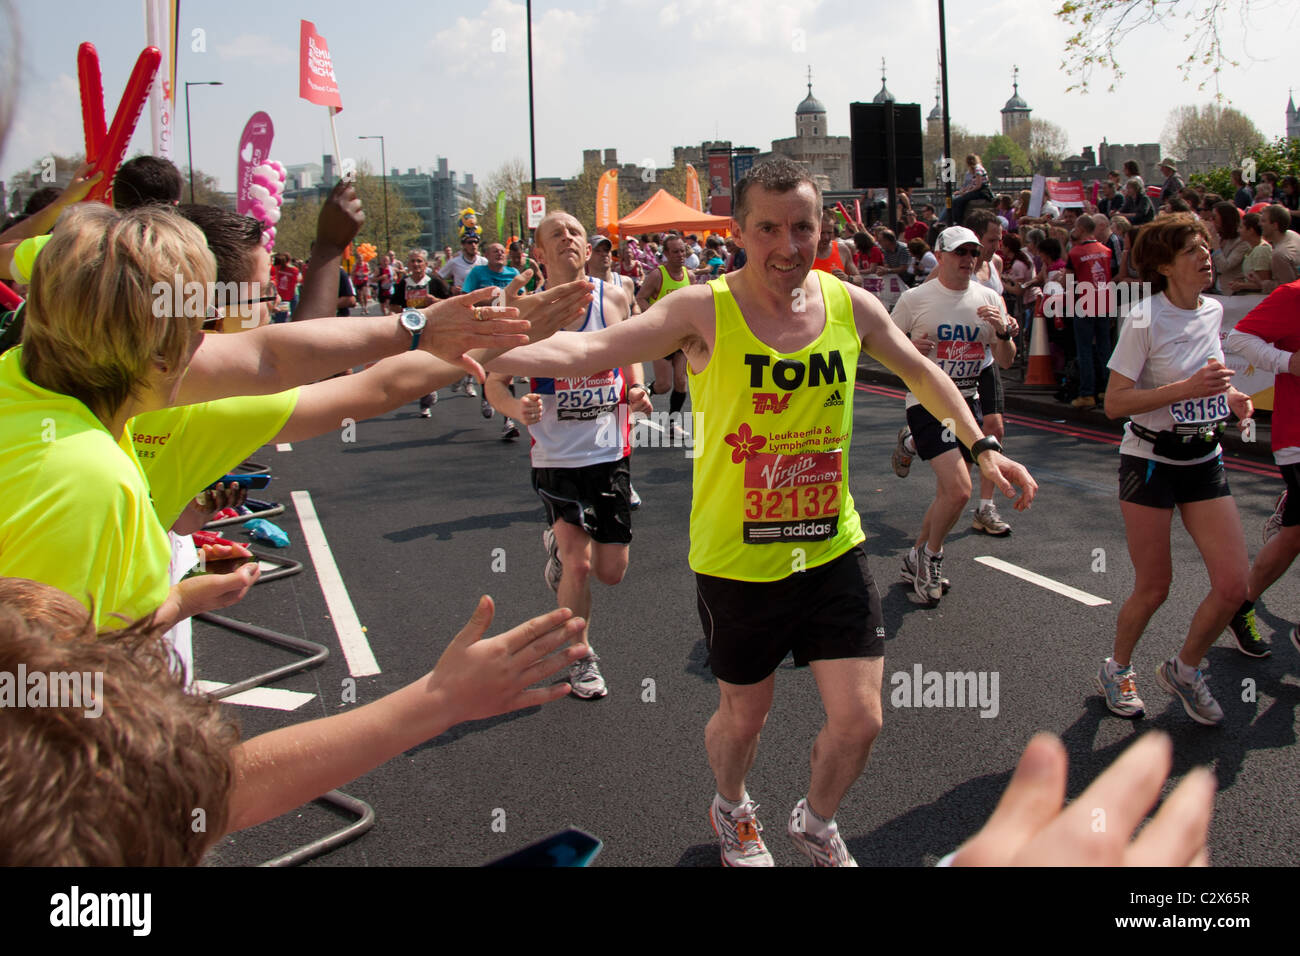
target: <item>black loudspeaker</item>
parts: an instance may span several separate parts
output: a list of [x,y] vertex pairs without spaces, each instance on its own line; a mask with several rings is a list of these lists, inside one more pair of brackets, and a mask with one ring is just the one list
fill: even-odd
[[896,104],[850,103],[853,187],[857,189],[886,186],[888,181],[887,132],[887,109],[893,109],[895,167],[898,186],[925,186],[920,104]]

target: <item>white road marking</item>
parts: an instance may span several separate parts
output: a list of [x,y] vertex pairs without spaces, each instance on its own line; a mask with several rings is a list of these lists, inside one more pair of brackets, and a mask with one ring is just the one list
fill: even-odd
[[980,556],[973,559],[977,562],[1057,593],[1090,607],[1109,605],[1110,601],[1096,596],[994,557],[988,556]]
[[297,510],[304,538],[307,545],[351,675],[355,677],[371,676],[381,672],[357,616],[318,519],[308,491],[293,491],[291,496]]
[[277,452],[288,452],[292,451],[292,447],[291,443],[277,443],[276,448]]
[[[279,688],[257,687],[223,699],[222,703],[229,703],[288,711],[296,710],[314,698],[315,694],[293,691]],[[199,680],[194,683],[200,692],[209,693],[230,686],[225,683],[212,681]]]

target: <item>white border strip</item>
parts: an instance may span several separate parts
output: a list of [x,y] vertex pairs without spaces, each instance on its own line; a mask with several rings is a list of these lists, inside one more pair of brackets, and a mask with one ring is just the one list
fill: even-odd
[[[221,700],[220,702],[287,711],[296,710],[313,699],[315,694],[288,690],[280,688],[256,687]],[[230,686],[226,683],[200,680],[193,685],[202,693],[209,693]]]
[[307,545],[351,675],[356,677],[378,675],[380,670],[358,618],[328,544],[313,505],[309,491],[293,491],[291,496],[297,510],[304,539]]
[[973,559],[977,562],[1057,593],[1090,607],[1095,607],[1112,604],[1110,601],[1061,583],[1044,576],[991,556],[980,556]]
[[288,452],[292,451],[292,447],[291,443],[276,443],[276,452]]

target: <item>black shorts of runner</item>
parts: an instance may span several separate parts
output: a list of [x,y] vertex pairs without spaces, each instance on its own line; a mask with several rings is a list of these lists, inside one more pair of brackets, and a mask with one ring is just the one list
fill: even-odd
[[983,415],[1003,415],[1005,410],[1005,401],[999,368],[995,362],[982,370],[979,377],[978,388]]
[[381,288],[378,292],[378,301],[382,304],[387,304],[391,299],[391,292],[385,291]]
[[625,457],[615,461],[576,468],[532,468],[532,483],[546,510],[548,526],[563,520],[580,528],[596,542],[626,544],[631,542],[630,473],[629,458]]
[[1121,455],[1119,471],[1120,501],[1171,511],[1175,505],[1214,499],[1231,495],[1220,455],[1199,464],[1168,464],[1137,456]]
[[1293,527],[1300,524],[1300,464],[1279,465],[1279,469],[1286,484],[1288,494],[1282,517],[1282,527]]
[[684,353],[681,349],[675,351],[669,355],[665,356],[663,360],[671,362],[677,355],[683,355]]
[[[958,441],[952,430],[944,425],[919,404],[907,409],[906,417],[918,455],[924,461],[929,461],[948,451],[959,450],[967,464],[972,461],[969,450]],[[982,424],[984,413],[975,399],[966,398],[967,404],[978,424]]]
[[773,582],[747,582],[696,573],[698,609],[708,647],[710,668],[717,679],[737,685],[755,685],[771,675],[790,652],[797,667],[814,661],[850,658],[875,658],[883,656],[884,625],[879,593],[868,569],[867,556],[860,545],[831,561]]

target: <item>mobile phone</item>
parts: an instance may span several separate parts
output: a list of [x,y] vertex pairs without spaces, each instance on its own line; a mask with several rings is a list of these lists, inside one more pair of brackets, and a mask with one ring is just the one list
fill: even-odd
[[241,474],[228,474],[209,485],[205,490],[209,490],[219,484],[238,484],[247,489],[265,489],[269,484],[272,476],[268,473],[245,473]]
[[569,828],[485,865],[489,867],[584,867],[589,865],[603,847],[603,843],[593,836],[575,828]]

